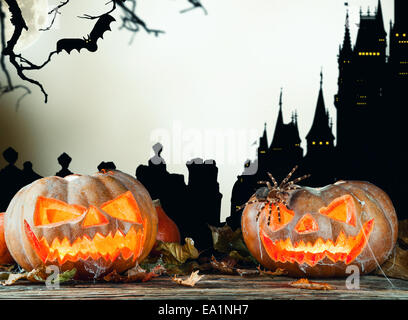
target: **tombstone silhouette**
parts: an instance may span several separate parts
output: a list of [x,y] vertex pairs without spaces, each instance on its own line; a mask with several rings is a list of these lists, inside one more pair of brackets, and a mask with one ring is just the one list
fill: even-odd
[[220,218],[222,194],[219,191],[219,184],[217,180],[218,176],[218,169],[214,160],[204,160],[200,158],[196,158],[186,163],[189,173],[187,192],[187,197],[182,201],[187,203],[187,213],[185,219],[185,228],[189,231],[191,238],[196,239],[196,245],[198,249],[212,252],[213,246],[212,235],[208,225],[220,227]]
[[35,172],[34,172],[32,163],[30,161],[26,161],[23,165],[23,172],[24,184],[27,185],[37,180],[42,178],[42,176],[41,176]]
[[64,153],[59,156],[58,159],[57,159],[62,168],[59,172],[56,173],[56,176],[63,177],[73,174],[68,168],[72,160],[72,159],[69,155],[64,152]]
[[105,170],[107,171],[112,170],[116,170],[116,164],[115,166],[114,162],[106,162],[102,161],[98,166],[97,168],[99,172]]
[[184,176],[179,174],[170,174],[167,170],[165,160],[161,157],[161,153],[164,147],[159,143],[157,143],[153,146],[154,156],[148,160],[148,165],[139,165],[136,170],[136,177],[144,186],[148,191],[153,200],[159,199],[163,209],[170,218],[177,224],[182,238],[189,236],[189,231],[185,226],[186,217],[190,211],[185,205],[181,205],[180,201],[186,198],[186,192],[187,188],[184,180]]
[[163,145],[160,143],[156,143],[152,148],[155,154],[149,161],[149,165],[151,163],[155,165],[165,164],[165,162],[163,158],[162,159],[161,154],[163,150]]
[[22,170],[16,167],[15,164],[18,158],[18,153],[12,148],[10,147],[3,152],[3,157],[8,164],[0,172],[0,211],[4,211],[8,208],[9,203],[14,196],[24,185],[24,178]]

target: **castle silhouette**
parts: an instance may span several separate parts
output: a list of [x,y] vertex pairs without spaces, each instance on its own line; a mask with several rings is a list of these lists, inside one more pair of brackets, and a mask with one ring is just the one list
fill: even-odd
[[[379,0],[375,13],[368,11],[365,15],[360,9],[360,22],[356,42],[352,46],[348,11],[346,17],[344,41],[339,49],[338,62],[339,68],[338,91],[334,98],[334,104],[337,110],[337,124],[336,145],[331,118],[325,106],[322,75],[313,123],[306,137],[307,152],[304,157],[300,143],[297,113],[293,114],[291,123],[284,124],[282,113],[282,90],[279,102],[279,111],[272,143],[268,145],[266,125],[262,136],[259,140],[257,160],[245,162],[243,174],[238,176],[233,188],[231,200],[231,215],[226,222],[233,228],[240,227],[241,212],[236,210],[247,201],[258,187],[257,181],[268,179],[267,172],[271,172],[278,180],[282,180],[294,165],[300,165],[298,175],[312,173],[311,178],[303,182],[309,186],[323,186],[339,180],[364,180],[372,182],[382,188],[390,195],[400,219],[408,218],[407,204],[405,204],[403,183],[408,180],[404,165],[407,160],[407,152],[405,146],[405,133],[406,120],[403,114],[408,105],[405,91],[408,87],[408,8],[408,0],[395,0],[395,15],[388,41],[384,25],[381,0]],[[387,57],[387,42],[390,43],[390,51]]]

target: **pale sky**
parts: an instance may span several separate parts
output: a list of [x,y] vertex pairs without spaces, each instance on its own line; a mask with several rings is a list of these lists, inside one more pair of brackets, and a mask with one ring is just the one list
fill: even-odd
[[[290,121],[291,113],[297,109],[302,146],[305,150],[304,138],[311,126],[318,94],[321,67],[324,73],[324,90],[326,105],[335,123],[334,95],[337,90],[337,57],[339,45],[343,41],[346,10],[343,0],[202,0],[209,13],[206,17],[201,10],[180,14],[189,4],[181,0],[138,0],[138,12],[150,27],[164,30],[166,33],[157,38],[140,31],[129,46],[130,33],[118,30],[119,22],[112,24],[112,32],[105,33],[104,40],[99,40],[99,52],[61,53],[44,69],[31,75],[43,83],[49,95],[49,104],[44,104],[42,95],[36,87],[30,87],[34,93],[24,99],[18,112],[14,111],[18,94],[11,94],[0,99],[0,152],[12,145],[19,153],[18,167],[28,160],[33,162],[35,170],[42,175],[52,175],[60,169],[56,159],[64,151],[74,158],[70,168],[73,172],[88,174],[94,173],[100,161],[114,161],[119,169],[134,175],[137,165],[147,163],[157,137],[162,137],[164,146],[163,156],[166,160],[170,172],[184,174],[187,183],[186,161],[195,157],[215,158],[219,168],[219,181],[222,195],[222,221],[229,215],[231,191],[237,175],[241,173],[245,160],[254,156],[257,146],[252,143],[262,134],[263,124],[267,121],[269,144],[272,137],[278,109],[279,90],[283,87],[283,109],[285,122]],[[82,1],[71,0],[70,6],[65,8],[58,22],[58,29],[43,34],[23,55],[40,63],[61,37],[84,37],[92,28],[94,22],[76,18],[79,14],[103,12],[105,1],[97,0]],[[360,6],[373,12],[378,0],[349,0],[351,33],[354,41],[356,37]],[[389,31],[389,22],[393,17],[393,0],[382,0],[386,30]],[[0,158],[1,168],[5,162]]]

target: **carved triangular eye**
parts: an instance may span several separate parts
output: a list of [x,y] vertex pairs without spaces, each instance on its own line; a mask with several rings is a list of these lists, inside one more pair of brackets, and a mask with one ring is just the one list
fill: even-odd
[[34,219],[34,225],[37,226],[44,225],[66,221],[75,219],[79,217],[86,211],[85,207],[78,205],[72,205],[68,204],[63,201],[51,198],[47,198],[40,196],[37,199],[36,206],[33,219]]
[[311,214],[305,214],[298,222],[295,227],[295,230],[300,234],[306,234],[315,232],[319,230],[318,224]]
[[101,209],[107,213],[112,217],[122,220],[134,223],[138,223],[142,224],[143,221],[138,204],[130,190],[114,199],[103,204],[102,203]]
[[327,216],[332,219],[339,221],[344,222],[355,227],[356,225],[356,210],[354,201],[352,196],[348,195],[344,195],[344,196],[336,198],[326,207],[320,208],[319,213]]
[[82,223],[82,227],[85,228],[104,225],[109,223],[108,219],[100,212],[98,208],[94,206],[90,206],[86,213],[85,217]]

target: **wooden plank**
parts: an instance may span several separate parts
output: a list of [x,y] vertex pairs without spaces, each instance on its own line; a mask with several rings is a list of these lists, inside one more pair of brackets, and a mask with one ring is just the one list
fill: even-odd
[[42,284],[33,284],[26,282],[17,285],[5,287],[0,287],[0,299],[72,299],[76,300],[89,299],[152,299],[156,300],[171,299],[193,300],[198,299],[232,299],[242,299],[247,300],[258,299],[307,299],[314,299],[408,299],[408,281],[391,279],[391,283],[384,278],[373,276],[362,277],[360,283],[360,290],[347,290],[344,279],[330,280],[320,280],[337,287],[332,291],[321,291],[307,290],[290,287],[289,283],[295,279],[280,277],[275,278],[261,277],[244,278],[237,276],[213,275],[206,275],[194,288],[180,286],[172,282],[170,277],[163,276],[144,283],[129,283],[125,284],[99,282],[95,283],[86,283],[78,282],[70,284],[62,284],[59,290],[51,290]]

